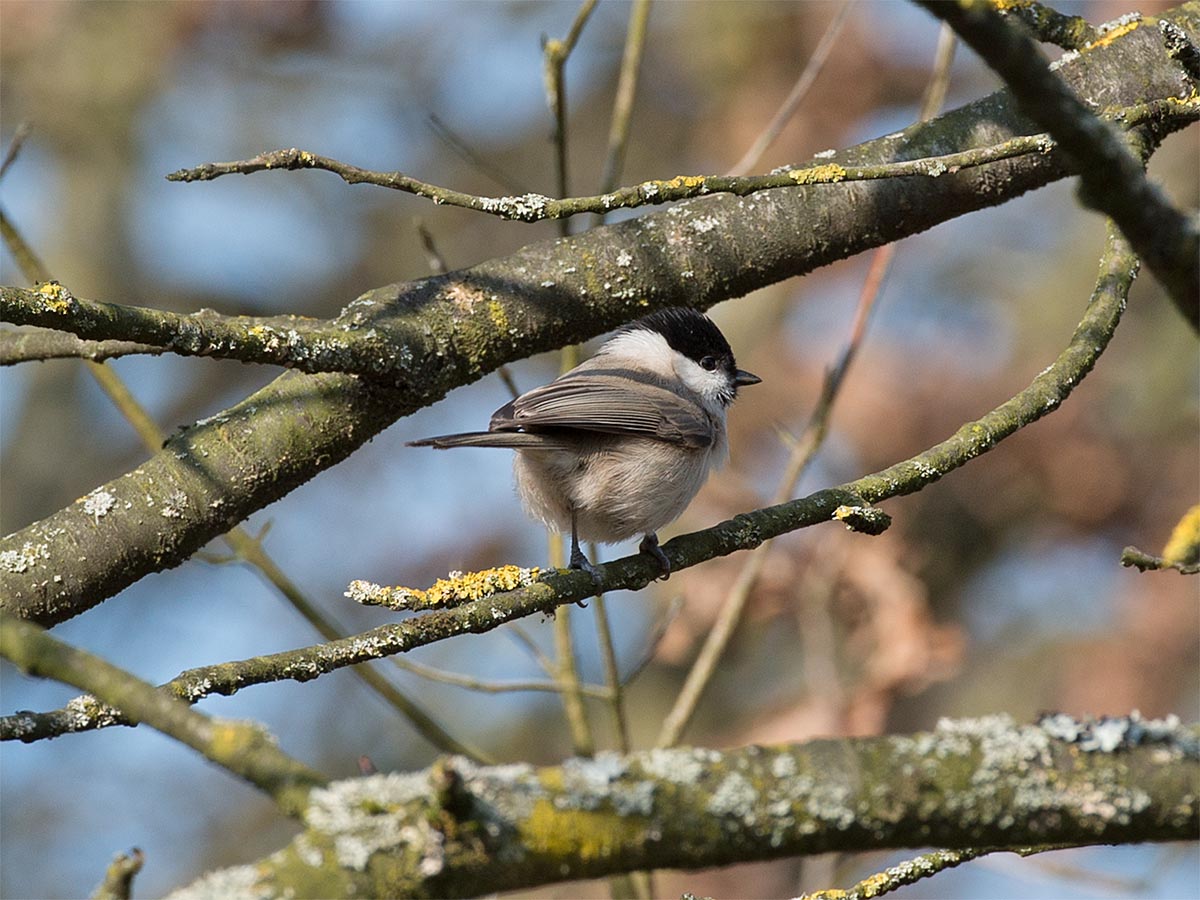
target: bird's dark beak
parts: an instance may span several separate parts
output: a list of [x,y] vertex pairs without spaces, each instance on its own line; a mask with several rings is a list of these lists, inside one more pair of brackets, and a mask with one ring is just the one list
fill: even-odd
[[762,382],[761,378],[745,370],[738,369],[735,374],[734,383],[740,387],[752,385]]

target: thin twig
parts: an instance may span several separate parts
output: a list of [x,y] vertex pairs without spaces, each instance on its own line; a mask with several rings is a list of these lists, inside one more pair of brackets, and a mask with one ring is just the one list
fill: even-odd
[[608,617],[605,607],[606,603],[604,595],[597,595],[592,602],[595,612],[597,632],[608,695],[605,699],[610,703],[616,735],[617,749],[623,753],[629,752],[630,746],[625,711],[622,684]]
[[471,147],[468,142],[459,135],[434,113],[429,112],[428,120],[435,134],[469,164],[490,178],[506,190],[514,191],[518,189],[516,181],[501,170]]
[[32,132],[32,123],[26,120],[19,123],[11,141],[2,163],[0,163],[0,179],[2,179],[18,156],[25,141]]
[[[596,6],[597,0],[583,0],[566,37],[562,40],[546,38],[543,43],[544,76],[547,99],[554,123],[555,170],[558,195],[564,197],[569,195],[569,178],[566,123],[567,113],[566,85],[564,75],[565,64],[576,45],[584,27]],[[565,227],[559,231],[565,236]]]
[[[553,138],[557,189],[560,196],[567,196],[569,191],[565,65],[596,5],[596,0],[584,0],[576,14],[566,38],[561,40],[545,38],[543,42],[544,76],[547,99],[554,123]],[[556,677],[562,688],[560,695],[576,756],[591,756],[595,746],[590,722],[582,698],[582,684],[573,641],[570,606],[562,606],[555,611],[554,632],[557,668]],[[551,565],[561,567],[565,560],[562,535],[552,530],[548,536],[548,549]],[[569,345],[560,350],[560,369],[565,372],[579,363],[578,345]],[[570,232],[570,220],[564,219],[559,222],[559,234],[565,238]]]
[[[506,219],[530,223],[564,218],[585,213],[606,213],[619,208],[634,208],[723,193],[746,196],[760,191],[804,185],[824,185],[902,177],[935,177],[1032,153],[1049,154],[1057,146],[1048,133],[1017,137],[991,146],[915,160],[850,166],[817,162],[809,166],[787,167],[766,175],[698,175],[646,181],[598,195],[557,199],[534,193],[500,198],[473,195],[414,179],[404,173],[372,171],[296,148],[264,152],[248,160],[202,164],[167,175],[168,180],[185,182],[204,181],[231,174],[251,174],[263,171],[323,170],[337,175],[350,184],[364,183],[413,194],[441,204],[474,210]],[[1200,102],[1193,98],[1167,98],[1107,112],[1104,118],[1127,128],[1168,117],[1194,122]]]
[[[447,684],[473,691],[485,693],[537,692],[560,693],[564,687],[558,682],[550,680],[509,680],[499,681],[482,679],[425,665],[405,657],[397,656],[392,659],[398,667],[422,678]],[[610,688],[598,685],[582,684],[579,689],[583,695],[590,698],[607,701],[611,696]]]
[[830,54],[854,4],[854,0],[845,0],[830,22],[788,96],[768,125],[736,164],[728,171],[728,175],[745,175],[756,167],[761,157],[780,135],[787,124],[794,116],[823,67]]
[[519,623],[513,622],[504,632],[527,652],[539,665],[547,676],[553,678],[556,673],[556,667],[554,661],[540,648],[535,640]]
[[643,57],[651,4],[650,0],[633,0],[610,124],[605,161],[600,180],[600,194],[607,193],[616,188],[623,171],[633,107],[637,91],[641,61]]
[[684,605],[683,595],[676,594],[671,597],[666,612],[658,617],[650,633],[647,637],[642,654],[625,675],[622,682],[623,687],[628,687],[650,664],[656,655],[658,647],[667,632],[682,610]]

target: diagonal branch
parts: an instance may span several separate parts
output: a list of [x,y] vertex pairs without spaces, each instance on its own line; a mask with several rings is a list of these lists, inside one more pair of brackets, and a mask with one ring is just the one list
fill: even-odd
[[266,732],[252,724],[211,719],[101,658],[61,642],[36,625],[0,612],[0,654],[29,675],[53,679],[87,690],[111,706],[120,708],[130,723],[142,722],[196,750],[208,759],[268,793],[284,811],[294,815],[304,808],[309,790],[326,782],[320,774],[282,752]]
[[[1052,135],[1080,178],[1082,202],[1112,218],[1194,328],[1200,332],[1200,226],[1195,218],[1175,209],[1161,189],[1147,177],[1141,160],[1130,150],[1122,136],[1084,104],[1067,83],[1052,70],[1037,44],[1022,30],[1011,25],[987,3],[946,3],[933,0],[916,0],[931,13],[949,24],[1005,81],[1025,114]],[[1143,27],[1140,17],[1107,35],[1103,40]]]

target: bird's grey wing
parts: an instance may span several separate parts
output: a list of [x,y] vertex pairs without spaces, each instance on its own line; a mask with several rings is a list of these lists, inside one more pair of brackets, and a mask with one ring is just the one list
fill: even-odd
[[625,375],[584,371],[566,375],[549,384],[530,391],[496,411],[488,428],[494,432],[572,429],[601,433],[637,435],[694,448],[708,447],[713,441],[713,424],[700,406],[652,380],[636,380]]

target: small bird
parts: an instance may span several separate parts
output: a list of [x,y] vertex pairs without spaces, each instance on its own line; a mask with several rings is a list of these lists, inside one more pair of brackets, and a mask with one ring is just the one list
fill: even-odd
[[443,449],[458,447],[502,447],[516,450],[514,469],[517,492],[527,513],[551,527],[571,534],[570,567],[587,571],[598,584],[601,574],[580,549],[580,540],[613,544],[643,533],[639,549],[659,562],[663,578],[670,576],[670,562],[658,545],[657,530],[679,517],[713,470],[727,458],[726,412],[741,387],[759,383],[762,379],[737,367],[730,345],[712,320],[696,310],[677,306],[652,313],[619,329],[591,358],[551,382],[517,397],[494,412],[487,431],[429,437],[408,444]]

